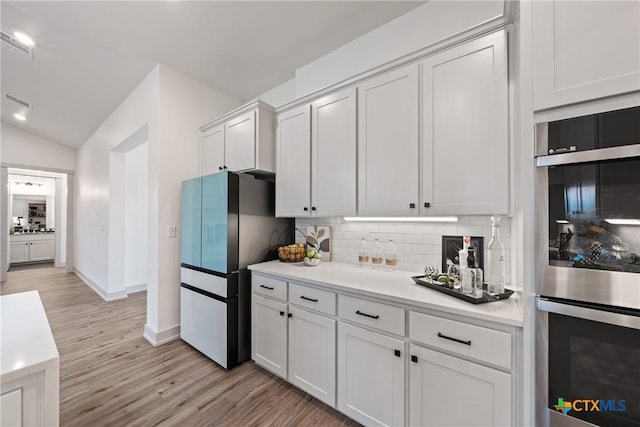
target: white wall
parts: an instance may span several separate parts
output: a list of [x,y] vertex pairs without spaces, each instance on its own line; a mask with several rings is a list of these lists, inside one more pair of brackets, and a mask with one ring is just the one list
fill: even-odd
[[0,162],[10,166],[25,166],[31,169],[39,169],[73,171],[76,169],[76,160],[77,154],[76,150],[21,130],[13,126],[3,122],[1,125],[1,132],[2,148]]
[[[115,274],[115,264],[123,265],[124,251],[116,252],[109,253],[110,227],[114,227],[111,239],[118,238],[124,239],[124,224],[117,225],[109,223],[110,212],[112,198],[119,198],[121,194],[111,194],[110,170],[116,167],[110,155],[112,149],[144,126],[148,125],[148,140],[150,145],[159,143],[158,132],[159,100],[159,67],[155,67],[132,92],[78,150],[76,187],[75,232],[75,245],[74,265],[79,275],[105,299],[120,298],[126,296],[124,277],[124,267],[121,267],[122,274]],[[110,267],[111,271],[111,281],[109,275]]]
[[179,332],[180,238],[166,238],[167,226],[180,224],[180,193],[182,180],[197,176],[199,170],[198,147],[200,126],[240,105],[242,101],[207,86],[163,65],[159,65],[159,143],[149,145],[149,211],[157,213],[149,218],[149,265],[147,307],[147,323],[144,336],[153,343],[161,343],[176,336]]
[[421,50],[447,38],[452,37],[492,19],[502,16],[505,2],[501,0],[491,1],[430,1],[350,42],[322,57],[296,70],[295,84],[297,97],[303,96],[404,56]]
[[125,255],[126,259],[125,266],[125,285],[128,291],[133,288],[137,290],[146,289],[148,268],[148,250],[147,246],[148,238],[148,143],[144,143],[126,153],[125,160]]

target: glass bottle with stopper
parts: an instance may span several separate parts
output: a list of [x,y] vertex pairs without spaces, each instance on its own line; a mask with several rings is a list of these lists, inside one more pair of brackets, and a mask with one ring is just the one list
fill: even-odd
[[494,216],[496,217],[491,217],[492,223],[492,237],[487,249],[487,258],[488,262],[487,267],[487,276],[488,292],[492,294],[502,294],[505,290],[505,251],[504,246],[500,240],[500,217]]

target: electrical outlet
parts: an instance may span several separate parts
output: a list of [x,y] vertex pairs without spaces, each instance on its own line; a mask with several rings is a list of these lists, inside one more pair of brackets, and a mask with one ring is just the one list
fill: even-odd
[[171,225],[167,227],[167,238],[176,238],[177,232],[177,226],[175,225]]

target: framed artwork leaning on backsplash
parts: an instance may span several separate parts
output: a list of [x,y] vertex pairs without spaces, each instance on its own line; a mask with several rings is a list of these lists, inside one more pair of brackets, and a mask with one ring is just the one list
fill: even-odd
[[[450,264],[459,265],[459,256],[458,252],[462,249],[463,236],[442,236],[442,272],[446,273],[448,270]],[[476,258],[476,266],[484,271],[484,237],[471,237],[471,246],[475,248]]]
[[325,262],[331,261],[331,226],[323,226],[315,225],[313,226],[307,226],[306,233],[306,237],[307,245],[317,249],[322,253],[322,260]]

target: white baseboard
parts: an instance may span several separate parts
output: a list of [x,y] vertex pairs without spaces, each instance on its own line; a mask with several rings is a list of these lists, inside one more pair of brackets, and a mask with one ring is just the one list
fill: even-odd
[[76,275],[105,301],[111,301],[119,299],[127,298],[127,294],[125,290],[115,291],[117,292],[110,292],[106,291],[99,285],[93,281],[75,267],[74,271]]
[[146,291],[147,289],[147,283],[141,283],[141,284],[126,286],[126,292],[127,296],[129,294]]
[[143,337],[155,347],[169,342],[179,338],[180,336],[180,325],[176,325],[170,328],[166,329],[162,331],[155,331],[149,324],[145,324]]

